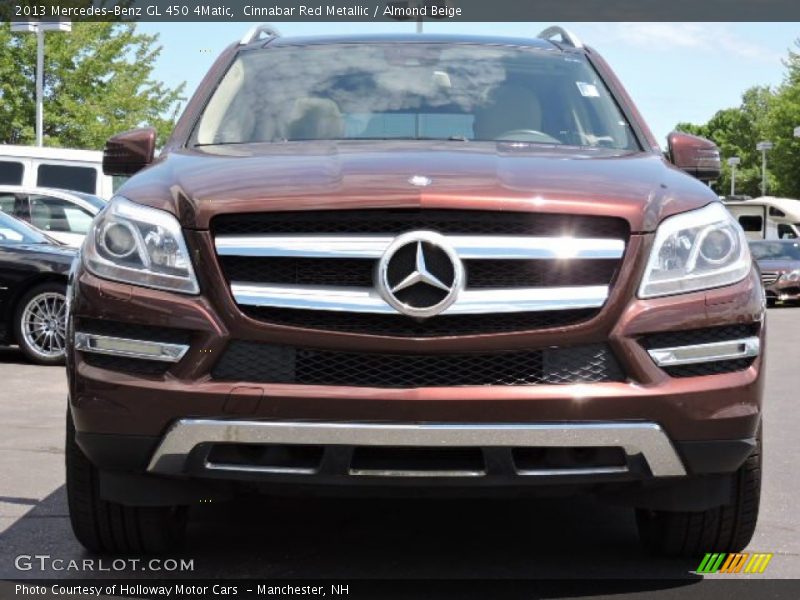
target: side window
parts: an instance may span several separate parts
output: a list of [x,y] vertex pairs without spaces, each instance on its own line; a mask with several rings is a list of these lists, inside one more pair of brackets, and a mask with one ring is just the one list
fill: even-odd
[[89,193],[95,193],[96,189],[97,171],[93,168],[62,165],[42,164],[38,167],[37,174],[37,186],[79,191]]
[[791,225],[785,224],[778,224],[778,237],[781,239],[793,239],[797,238],[797,234]]
[[21,185],[23,180],[24,167],[22,163],[10,161],[0,161],[0,184],[11,185]]
[[785,213],[781,210],[777,208],[773,207],[769,207],[769,214],[770,216],[779,217],[786,217]]
[[739,222],[745,232],[761,232],[763,229],[763,218],[760,216],[749,216],[745,215],[738,218]]
[[13,216],[15,207],[16,198],[14,194],[10,193],[0,193],[0,212],[2,212]]
[[45,196],[30,196],[31,223],[36,227],[44,231],[86,234],[94,216],[84,209],[66,200]]

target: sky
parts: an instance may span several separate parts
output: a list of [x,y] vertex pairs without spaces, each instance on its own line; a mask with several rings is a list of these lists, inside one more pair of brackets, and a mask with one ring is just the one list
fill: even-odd
[[[666,137],[678,122],[704,123],[718,110],[739,105],[742,93],[753,85],[779,85],[785,72],[782,61],[800,36],[800,23],[582,23],[560,23],[602,54],[621,80],[661,144],[665,146]],[[242,37],[253,23],[227,22],[223,23],[140,23],[140,31],[159,34],[163,50],[153,76],[172,86],[185,81],[187,93],[192,93],[215,58],[229,43]],[[362,23],[286,22],[276,24],[284,36],[348,33],[402,33],[415,31],[415,22]],[[439,21],[425,21],[424,32],[487,35],[533,36],[552,23],[450,23]]]

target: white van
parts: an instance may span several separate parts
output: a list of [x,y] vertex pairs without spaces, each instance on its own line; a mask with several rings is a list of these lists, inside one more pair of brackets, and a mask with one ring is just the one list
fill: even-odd
[[800,238],[800,200],[765,196],[750,200],[738,201],[724,201],[725,206],[736,218],[744,230],[748,239],[791,239]]
[[102,173],[102,151],[96,151],[9,145],[0,145],[0,185],[7,185],[54,188],[82,192],[108,199],[114,194],[114,179]]

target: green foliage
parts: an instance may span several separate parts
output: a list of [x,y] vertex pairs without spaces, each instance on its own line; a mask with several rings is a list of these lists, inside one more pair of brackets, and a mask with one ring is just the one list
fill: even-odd
[[[161,51],[157,35],[138,34],[134,23],[73,23],[72,33],[45,34],[44,105],[44,143],[48,146],[93,149],[101,149],[106,139],[113,134],[142,125],[151,125],[157,129],[162,144],[171,131],[183,98],[184,83],[173,89],[151,78],[154,65]],[[11,34],[8,23],[0,24],[0,47],[5,51],[0,66],[0,143],[31,144],[35,142],[35,88],[36,36],[32,34]]]
[[[707,123],[700,125],[681,123],[676,126],[678,130],[712,139],[719,146],[723,159],[723,173],[714,187],[722,195],[730,193],[731,171],[725,160],[733,156],[740,156],[741,162],[736,169],[736,193],[756,197],[761,195],[761,153],[756,150],[756,144],[764,139],[774,142],[774,149],[768,153],[768,164],[767,191],[769,195],[800,198],[800,139],[793,137],[794,128],[800,125],[800,53],[791,51],[785,63],[788,72],[782,84],[776,88],[752,87],[744,93],[740,107],[719,110]],[[800,47],[800,40],[795,44]]]

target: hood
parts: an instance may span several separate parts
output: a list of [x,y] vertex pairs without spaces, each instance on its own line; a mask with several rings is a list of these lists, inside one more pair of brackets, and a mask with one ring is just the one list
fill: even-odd
[[14,248],[20,251],[32,254],[50,255],[56,258],[60,257],[64,257],[68,260],[75,256],[77,252],[77,248],[70,247],[65,245],[53,243],[29,244],[14,244]]
[[[172,152],[127,182],[118,192],[131,200],[173,212],[186,228],[205,229],[216,214],[298,210],[365,208],[448,208],[542,212],[613,216],[626,219],[632,232],[652,232],[664,217],[702,206],[719,199],[707,186],[669,165],[660,155],[648,152],[625,153],[609,150],[588,150],[515,143],[444,141],[331,141],[217,146]],[[414,185],[410,180],[416,176],[421,180],[429,185]]]
[[800,261],[796,260],[758,260],[757,262],[761,271],[777,272],[781,273],[797,269],[800,269]]

